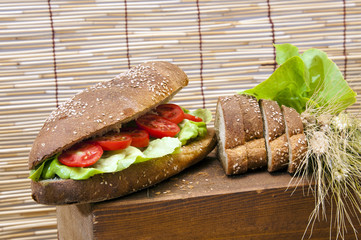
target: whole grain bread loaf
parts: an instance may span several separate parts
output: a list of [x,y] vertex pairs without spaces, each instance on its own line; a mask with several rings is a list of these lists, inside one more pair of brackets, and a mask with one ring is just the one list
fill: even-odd
[[[218,156],[227,175],[240,174],[248,171],[266,167],[269,172],[273,172],[287,168],[290,173],[294,173],[304,157],[307,146],[306,137],[303,132],[303,124],[299,114],[294,109],[283,106],[281,109],[277,102],[263,99],[259,101],[249,95],[238,95],[219,97],[217,104],[215,127],[218,141]],[[242,141],[233,141],[236,139],[242,139]],[[243,120],[243,125],[239,122]]]
[[218,138],[218,156],[227,175],[239,174],[247,172],[247,170],[261,168],[267,165],[267,159],[264,139],[263,136],[263,123],[259,106],[257,100],[250,96],[240,95],[235,95],[222,97],[218,98],[215,126]]

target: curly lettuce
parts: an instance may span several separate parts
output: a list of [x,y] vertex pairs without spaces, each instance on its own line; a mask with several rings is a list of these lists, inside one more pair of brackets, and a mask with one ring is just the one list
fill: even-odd
[[341,72],[333,61],[329,59],[326,53],[317,49],[310,49],[301,54],[299,53],[298,48],[290,44],[282,44],[280,45],[275,45],[276,51],[276,62],[280,65],[268,79],[251,89],[239,93],[244,94],[248,94],[254,96],[258,99],[267,99],[277,101],[279,105],[284,105],[294,108],[300,113],[304,112],[307,104],[312,103],[317,107],[321,107],[330,109],[332,114],[336,114],[342,111],[356,102],[356,93],[352,90],[344,79]]

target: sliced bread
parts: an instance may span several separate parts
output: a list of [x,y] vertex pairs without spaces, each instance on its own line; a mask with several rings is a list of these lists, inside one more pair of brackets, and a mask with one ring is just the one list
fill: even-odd
[[256,98],[246,95],[238,95],[240,101],[244,124],[245,137],[247,154],[248,170],[253,170],[267,166],[267,156],[264,137],[263,128],[264,128],[263,123],[262,116],[259,104]]
[[268,171],[273,172],[287,167],[289,155],[288,143],[287,138],[285,131],[285,125],[283,115],[281,109],[277,103],[277,102],[269,100],[260,100],[260,107],[263,118],[264,133],[265,139],[265,144],[267,153],[268,163]]
[[303,131],[303,125],[301,117],[299,113],[295,109],[284,106],[282,106],[281,109],[284,117],[286,132],[287,137],[289,146],[289,156],[288,173],[294,173],[297,169],[305,155],[307,150],[307,141]]
[[240,108],[241,106],[239,103],[240,99],[234,95],[232,96],[220,97],[218,100],[217,105],[215,123],[215,127],[218,143],[217,147],[218,151],[218,156],[227,175],[237,174],[242,173],[247,171],[247,154],[246,150],[244,146],[245,140],[245,134],[243,122],[242,112]]

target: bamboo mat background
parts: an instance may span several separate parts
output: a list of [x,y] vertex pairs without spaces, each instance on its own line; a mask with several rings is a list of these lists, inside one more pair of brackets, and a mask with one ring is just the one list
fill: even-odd
[[252,87],[267,78],[275,68],[275,52],[272,44],[291,43],[299,47],[302,52],[311,47],[316,47],[325,51],[337,64],[352,88],[358,93],[358,102],[349,109],[356,113],[360,111],[361,83],[361,0],[334,1],[320,0],[275,1],[266,0],[244,1],[168,0],[161,1],[107,0],[81,1],[77,0],[21,1],[1,0],[0,5],[0,239],[53,239],[57,237],[55,208],[36,204],[30,197],[27,163],[27,158],[32,142],[47,116],[60,104],[80,90],[102,80],[108,80],[132,66],[148,60],[166,60],[179,65],[188,75],[191,81],[173,101],[191,109],[207,106],[214,113],[217,97]]

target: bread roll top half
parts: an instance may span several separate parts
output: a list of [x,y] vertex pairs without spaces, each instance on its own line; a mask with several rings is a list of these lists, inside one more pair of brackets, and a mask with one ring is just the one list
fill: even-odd
[[177,66],[167,62],[149,62],[136,66],[108,81],[104,81],[97,84],[80,92],[53,111],[45,122],[34,142],[29,155],[29,169],[33,169],[47,158],[66,149],[83,140],[92,137],[103,134],[106,132],[120,128],[122,124],[133,120],[149,111],[159,105],[168,101],[180,90],[188,84],[188,79],[186,74]]

